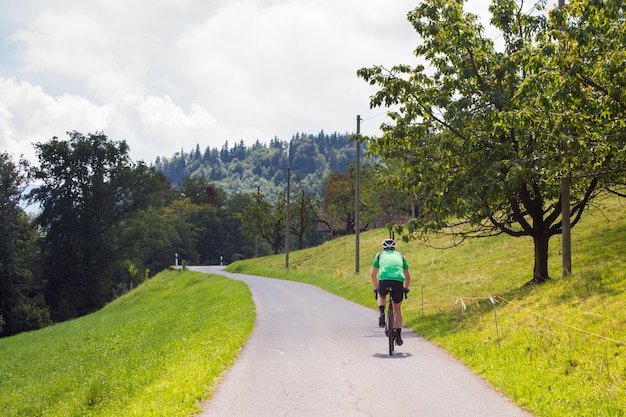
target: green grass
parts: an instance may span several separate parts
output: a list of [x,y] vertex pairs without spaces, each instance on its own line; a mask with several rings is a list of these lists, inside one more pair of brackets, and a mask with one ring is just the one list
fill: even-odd
[[95,314],[40,330],[0,340],[0,414],[7,417],[52,416],[188,416],[200,410],[198,402],[208,398],[223,372],[230,366],[253,329],[255,313],[250,291],[243,283],[217,276],[188,271],[165,271],[148,281],[134,291],[120,298]]
[[[626,416],[626,383],[626,213],[624,200],[613,198],[590,211],[573,231],[573,277],[560,279],[560,239],[551,240],[550,269],[553,281],[539,286],[525,286],[532,273],[532,240],[503,237],[468,242],[449,250],[432,249],[420,242],[398,243],[398,249],[408,256],[413,276],[412,290],[404,308],[407,325],[460,359],[484,379],[538,417],[575,416]],[[199,410],[197,402],[209,398],[225,369],[231,365],[253,329],[255,313],[250,291],[243,283],[217,276],[185,271],[165,271],[96,313],[70,322],[0,340],[0,415],[5,416],[188,416]],[[307,282],[372,308],[376,320],[368,266],[387,232],[381,230],[361,234],[360,272],[355,274],[354,237],[337,239],[315,248],[290,253],[290,269],[284,268],[284,254],[231,264],[229,270]],[[500,296],[495,312],[489,298]],[[450,243],[436,238],[434,244]]]
[[[590,210],[572,232],[572,253],[573,277],[561,278],[561,241],[559,236],[551,239],[549,269],[553,279],[545,285],[524,285],[532,278],[533,254],[532,240],[504,236],[467,242],[450,250],[433,249],[422,242],[398,243],[398,248],[409,260],[413,279],[410,297],[404,304],[405,322],[417,332],[447,350],[520,406],[539,417],[586,416],[626,416],[626,200],[609,197]],[[375,307],[369,277],[370,264],[387,232],[380,230],[360,234],[361,251],[359,273],[355,273],[354,237],[337,239],[319,247],[290,253],[290,268],[286,270],[284,255],[241,261],[229,266],[229,270],[311,283],[367,306]],[[435,237],[431,243],[443,246],[451,242]],[[499,296],[494,313],[493,296]]]

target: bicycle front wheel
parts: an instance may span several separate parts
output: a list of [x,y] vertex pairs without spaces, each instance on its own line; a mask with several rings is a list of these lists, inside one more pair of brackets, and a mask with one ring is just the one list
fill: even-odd
[[389,354],[391,357],[394,353],[395,346],[394,323],[393,309],[391,304],[388,309],[387,319],[386,324],[386,331],[388,338]]

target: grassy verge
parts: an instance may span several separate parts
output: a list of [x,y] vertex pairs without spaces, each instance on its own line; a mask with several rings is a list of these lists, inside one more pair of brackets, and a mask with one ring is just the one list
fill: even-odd
[[49,416],[187,416],[199,410],[198,402],[208,397],[225,369],[230,366],[253,329],[255,313],[249,289],[243,283],[216,276],[187,271],[166,271],[94,314],[41,330],[0,340],[0,415],[8,417]]
[[[606,416],[617,417],[626,415],[626,238],[626,214],[624,199],[606,199],[589,212],[572,232],[573,277],[561,279],[561,242],[558,237],[551,240],[550,272],[554,279],[545,285],[525,286],[532,276],[533,249],[531,240],[504,236],[468,242],[449,250],[437,250],[418,242],[398,243],[398,249],[407,255],[413,278],[412,290],[404,308],[407,324],[420,334],[447,350],[519,405],[539,417],[584,416]],[[290,269],[284,268],[284,255],[241,261],[229,266],[229,270],[311,283],[364,305],[374,307],[368,266],[387,234],[384,230],[361,234],[360,273],[355,273],[354,237],[337,239],[319,247],[290,253]],[[450,241],[436,239],[430,242],[445,247]]]

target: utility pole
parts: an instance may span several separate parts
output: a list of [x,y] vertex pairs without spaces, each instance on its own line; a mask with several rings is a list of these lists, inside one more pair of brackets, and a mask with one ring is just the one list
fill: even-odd
[[288,167],[287,176],[286,204],[286,226],[285,249],[285,268],[289,268],[289,243],[290,221],[290,167]]
[[360,122],[361,120],[360,115],[357,115],[357,122],[356,145],[356,159],[355,204],[355,273],[358,274],[359,273],[360,253],[360,244],[359,240],[360,224],[359,220],[360,204],[360,132]]
[[[561,183],[561,197],[562,211],[561,215],[562,219],[562,276],[566,277],[570,276],[572,272],[571,249],[571,223],[570,200],[570,183],[571,181],[569,169],[562,174]],[[561,149],[563,153],[563,159],[564,163],[567,163],[567,158],[568,146],[565,136],[561,140]],[[565,0],[558,0],[558,8],[563,8],[564,6]],[[563,134],[567,133],[565,130]]]

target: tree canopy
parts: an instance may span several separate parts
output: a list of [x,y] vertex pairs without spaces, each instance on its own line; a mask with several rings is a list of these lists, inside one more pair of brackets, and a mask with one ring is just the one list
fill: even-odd
[[132,215],[154,203],[166,185],[163,176],[141,163],[133,163],[128,156],[128,145],[123,141],[111,141],[102,133],[84,135],[78,132],[70,132],[68,141],[55,138],[48,142],[36,144],[40,164],[34,175],[40,184],[30,192],[31,199],[41,204],[42,210],[36,220],[44,234],[42,249],[42,270],[47,279],[46,296],[54,319],[61,320],[75,317],[96,310],[112,299],[119,275],[118,270],[120,263],[132,245],[132,241],[121,241],[127,234],[125,230]]
[[548,280],[548,246],[550,237],[562,233],[560,184],[562,176],[571,175],[571,202],[572,226],[578,222],[590,201],[609,184],[617,181],[624,166],[624,89],[624,9],[620,2],[587,0],[572,2],[561,10],[546,13],[545,2],[539,1],[531,8],[514,0],[494,0],[490,7],[491,23],[499,32],[497,43],[485,36],[485,29],[476,15],[464,11],[464,0],[430,0],[421,4],[407,15],[421,41],[415,49],[416,65],[401,64],[388,69],[379,66],[359,69],[358,75],[379,89],[371,98],[370,106],[389,106],[391,122],[382,126],[383,136],[370,140],[370,152],[401,168],[400,184],[423,202],[421,216],[408,223],[408,232],[449,231],[465,237],[483,237],[503,233],[513,236],[531,236],[535,247],[535,262],[532,281],[541,282]]

